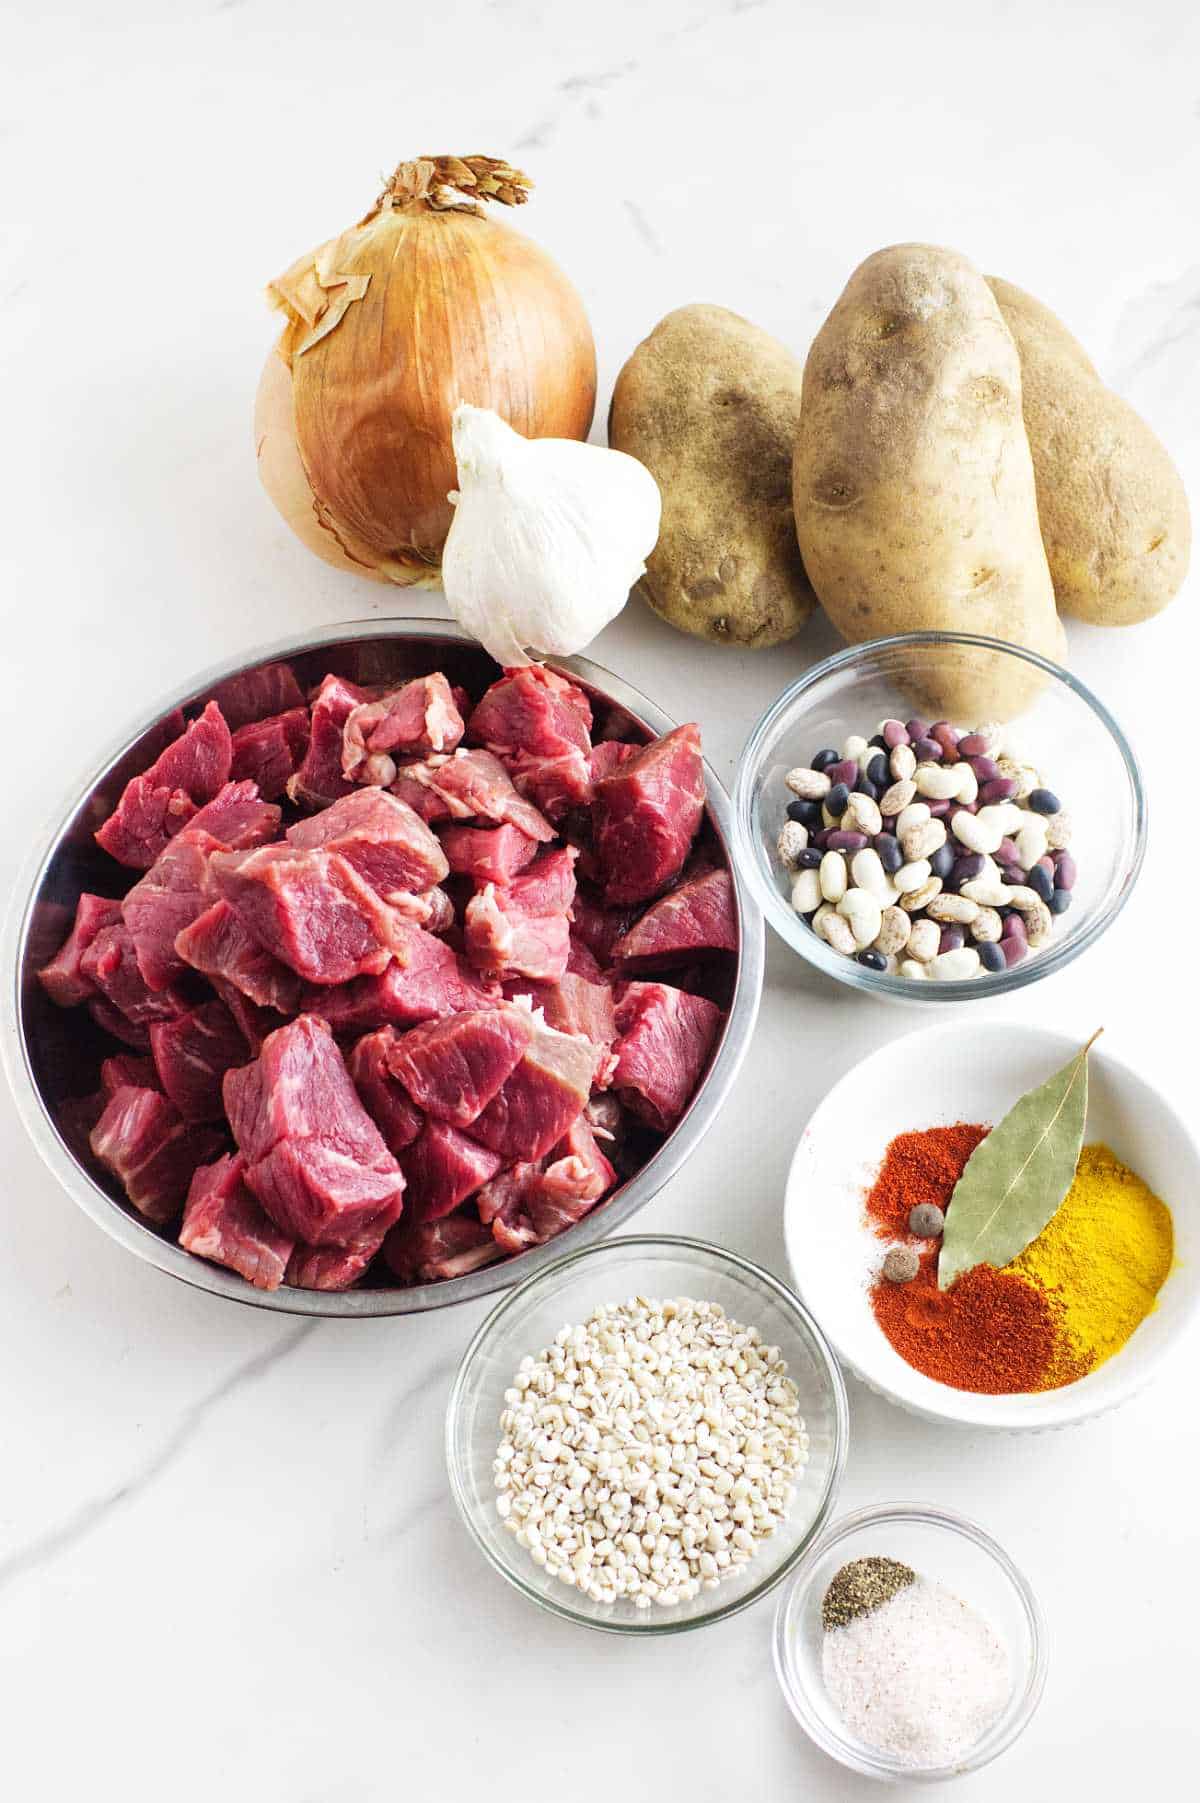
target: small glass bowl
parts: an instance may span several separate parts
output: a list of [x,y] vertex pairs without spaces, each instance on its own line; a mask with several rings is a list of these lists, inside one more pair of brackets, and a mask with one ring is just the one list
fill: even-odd
[[[775,1620],[774,1659],[778,1679],[792,1714],[820,1749],[852,1771],[887,1782],[936,1782],[976,1771],[1009,1747],[1025,1729],[1040,1701],[1047,1673],[1046,1630],[1030,1584],[999,1545],[977,1525],[949,1511],[917,1503],[894,1503],[862,1509],[839,1520],[809,1549],[780,1598]],[[822,1600],[834,1575],[847,1561],[866,1556],[892,1557],[961,1597],[990,1623],[1008,1650],[1013,1681],[1008,1705],[989,1731],[957,1763],[916,1768],[852,1736],[827,1695],[822,1673]],[[930,1673],[931,1692],[945,1674]]]
[[[838,1365],[820,1329],[789,1288],[756,1265],[717,1246],[681,1236],[630,1236],[570,1253],[509,1293],[484,1322],[467,1349],[452,1388],[446,1416],[446,1457],[453,1496],[471,1535],[491,1564],[522,1594],[561,1618],[609,1633],[650,1636],[682,1632],[725,1619],[759,1600],[796,1566],[829,1518],[845,1462],[848,1431],[847,1398]],[[524,1356],[538,1353],[564,1325],[582,1323],[601,1304],[633,1297],[683,1297],[720,1303],[731,1318],[759,1329],[768,1344],[778,1345],[797,1387],[810,1444],[808,1462],[796,1480],[796,1493],[787,1519],[736,1576],[690,1601],[638,1610],[628,1599],[602,1604],[545,1573],[503,1525],[497,1511],[492,1466],[499,1440],[503,1396]]]
[[[1126,903],[1143,864],[1147,827],[1146,803],[1139,765],[1117,722],[1096,696],[1070,673],[1034,653],[974,634],[911,633],[850,647],[816,665],[785,691],[757,722],[742,753],[734,797],[734,841],[738,864],[772,926],[795,950],[829,976],[860,989],[916,1004],[936,1004],[989,998],[1025,987],[1071,962],[1106,930]],[[1005,971],[953,981],[920,981],[870,969],[826,945],[789,904],[790,879],[777,856],[776,843],[791,796],[783,779],[790,768],[807,764],[825,746],[839,749],[850,734],[871,738],[883,718],[931,717],[920,697],[941,666],[951,686],[965,659],[977,659],[1002,682],[1010,667],[1036,691],[1025,711],[1004,727],[1071,816],[1078,875],[1069,912],[1057,917],[1048,944]],[[979,726],[982,720],[957,718],[957,727]]]

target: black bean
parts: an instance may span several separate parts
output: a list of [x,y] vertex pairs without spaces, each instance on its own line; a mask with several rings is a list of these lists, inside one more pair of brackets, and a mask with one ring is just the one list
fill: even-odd
[[1050,904],[1054,892],[1054,885],[1053,880],[1042,865],[1036,864],[1028,872],[1028,885],[1043,902]]
[[850,791],[847,784],[839,783],[833,786],[825,798],[824,806],[832,816],[839,818],[845,811],[848,804]]
[[1057,915],[1061,915],[1069,909],[1072,899],[1072,891],[1060,887],[1053,889],[1049,902],[1050,910]]
[[882,733],[877,733],[868,740],[868,745],[881,750],[886,754],[890,752],[890,748],[887,740]]
[[821,803],[797,799],[788,804],[786,812],[789,819],[810,828],[819,828],[822,823]]
[[929,860],[932,875],[940,879],[944,884],[950,876],[956,861],[953,847],[947,841],[937,848],[931,855]]
[[877,971],[885,971],[887,967],[887,958],[880,952],[873,949],[867,949],[857,953],[857,961],[865,967]]
[[819,772],[824,772],[830,764],[837,762],[840,756],[836,749],[829,748],[823,748],[811,759],[811,768]]
[[854,791],[867,797],[877,802],[880,792],[875,783],[865,773],[860,773],[854,783]]
[[977,945],[981,964],[986,971],[997,972],[1006,968],[1006,958],[998,943],[988,942]]
[[876,788],[880,792],[890,785],[891,781],[888,757],[881,752],[869,760],[866,770],[866,775]]
[[886,874],[892,874],[901,868],[905,860],[903,852],[898,840],[893,834],[881,833],[874,837],[872,843]]
[[1027,805],[1032,811],[1045,816],[1054,815],[1060,811],[1061,804],[1057,796],[1047,788],[1036,788],[1030,792],[1027,798]]
[[815,846],[811,846],[802,850],[794,857],[793,862],[797,869],[809,869],[819,867],[822,860],[823,850]]

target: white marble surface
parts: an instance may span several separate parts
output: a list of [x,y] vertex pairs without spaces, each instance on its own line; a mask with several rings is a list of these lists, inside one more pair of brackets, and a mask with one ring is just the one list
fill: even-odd
[[[7,8],[0,85],[0,361],[6,785],[5,882],[96,744],[191,670],[287,630],[339,618],[436,609],[318,567],[291,539],[257,490],[250,437],[250,398],[273,329],[258,296],[264,279],[365,207],[392,161],[427,148],[508,153],[540,184],[520,224],[553,247],[588,299],[601,351],[602,403],[630,347],[670,306],[701,298],[738,307],[802,351],[856,261],[880,244],[916,236],[951,243],[1046,298],[1165,437],[1200,494],[1199,29],[1186,2],[897,6],[608,0],[603,6],[278,0],[76,6],[17,1]],[[696,1799],[868,1796],[806,1743],[775,1690],[768,1604],[704,1636],[636,1646],[548,1622],[482,1568],[447,1503],[439,1436],[450,1373],[483,1308],[389,1322],[297,1325],[174,1285],[106,1241],[45,1174],[3,1098],[4,1254],[0,1264],[0,1757],[11,1796],[342,1803],[402,1795],[509,1800],[681,1794]],[[915,1494],[965,1510],[996,1532],[1034,1579],[1052,1628],[1053,1664],[1043,1709],[1018,1747],[959,1794],[994,1799],[1184,1794],[1196,1751],[1196,1346],[1140,1401],[1079,1431],[1029,1440],[972,1438],[912,1422],[854,1385],[845,1506]],[[1187,1104],[1195,1096],[1195,932],[1195,581],[1160,621],[1116,636],[1071,629],[1073,665],[1117,708],[1144,758],[1158,819],[1141,892],[1106,941],[1068,973],[1012,1003],[1011,1016],[1110,1029],[1111,1041]],[[817,984],[774,945],[757,1044],[718,1129],[638,1225],[714,1236],[782,1271],[780,1192],[794,1136],[828,1081],[916,1019]],[[826,630],[757,658],[693,646],[633,605],[594,652],[682,717],[696,716],[725,775],[760,708],[833,641]],[[1165,931],[1180,935],[1170,963],[1152,953]]]

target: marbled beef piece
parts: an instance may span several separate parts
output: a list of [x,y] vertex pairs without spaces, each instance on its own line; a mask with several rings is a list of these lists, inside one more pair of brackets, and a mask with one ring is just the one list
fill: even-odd
[[553,758],[537,757],[525,752],[515,752],[506,761],[511,777],[519,793],[532,803],[552,822],[561,823],[572,810],[590,807],[594,793],[589,752],[572,750]]
[[229,1154],[194,1171],[179,1233],[179,1244],[192,1253],[237,1272],[255,1287],[270,1291],[282,1284],[295,1242],[274,1225],[245,1183],[245,1160],[240,1154]]
[[142,1215],[159,1225],[170,1221],[182,1210],[195,1169],[215,1157],[222,1149],[223,1134],[213,1128],[186,1122],[172,1103],[158,1090],[123,1085],[110,1097],[90,1137],[91,1152],[119,1179],[129,1199]]
[[[97,993],[135,1029],[146,1029],[153,1021],[170,1019],[186,1011],[187,1001],[172,987],[153,992],[147,984],[139,966],[132,934],[124,923],[101,928],[80,959],[80,974]],[[140,1048],[142,1041],[129,1040]]]
[[100,845],[121,863],[136,869],[148,870],[172,836],[188,824],[197,809],[214,798],[229,778],[232,756],[231,734],[218,705],[210,700],[202,714],[188,725],[183,734],[165,749],[147,771],[128,783],[112,815],[94,835]]
[[584,947],[593,957],[600,968],[607,968],[611,964],[614,947],[633,922],[635,912],[629,908],[615,909],[605,907],[587,890],[579,890],[572,905],[572,938],[575,943]]
[[361,1243],[348,1248],[321,1247],[297,1243],[288,1263],[284,1281],[287,1286],[319,1291],[341,1291],[349,1288],[362,1276],[380,1248],[385,1236],[372,1234]]
[[521,1162],[500,1173],[479,1192],[475,1202],[481,1220],[490,1225],[495,1241],[506,1253],[514,1254],[555,1237],[584,1216],[617,1180],[615,1171],[600,1149],[586,1120],[580,1115],[544,1164]]
[[228,850],[243,850],[267,844],[276,838],[280,831],[282,816],[280,807],[262,799],[257,784],[251,780],[244,779],[225,783],[215,797],[197,812],[189,822],[187,831],[207,833]]
[[585,692],[544,665],[532,664],[507,670],[486,692],[469,715],[468,739],[504,758],[518,752],[551,759],[575,749],[587,752],[591,746],[592,710]]
[[221,1000],[205,1002],[172,1020],[152,1023],[149,1028],[152,1054],[160,1086],[187,1121],[223,1120],[222,1081],[227,1071],[248,1062],[251,1050],[233,1015]]
[[272,801],[285,793],[289,781],[302,764],[309,743],[310,723],[307,707],[299,706],[284,713],[243,725],[232,733],[232,778],[253,780],[265,800]]
[[79,898],[73,925],[67,938],[56,954],[38,973],[38,978],[51,1000],[61,1008],[77,1006],[96,994],[95,983],[82,971],[82,959],[98,934],[104,928],[119,926],[122,919],[122,903],[84,892]]
[[452,825],[442,828],[438,835],[451,873],[469,876],[480,884],[487,882],[508,885],[532,860],[538,852],[538,842],[514,826],[480,827]]
[[459,1210],[431,1221],[417,1223],[407,1218],[390,1231],[384,1243],[383,1256],[394,1276],[404,1284],[432,1282],[464,1275],[495,1261],[503,1255],[490,1230],[468,1208]]
[[378,788],[362,788],[287,829],[287,842],[300,849],[320,848],[341,855],[371,887],[387,900],[396,892],[424,892],[441,883],[450,869],[440,842],[423,820],[404,802]]
[[364,974],[380,974],[403,944],[401,929],[411,931],[340,854],[282,844],[243,853],[214,854],[209,865],[216,894],[230,904],[248,930],[267,951],[311,983],[333,986]]
[[605,1054],[594,1076],[594,1088],[604,1088],[610,1079],[612,1060],[609,1055],[616,1037],[615,1007],[612,986],[606,981],[575,974],[568,970],[556,982],[546,983],[517,980],[504,986],[510,999],[525,997],[533,1008],[540,1009],[547,1024],[559,1031],[583,1036]]
[[392,1069],[392,1059],[403,1038],[393,1026],[383,1026],[363,1035],[356,1043],[347,1060],[347,1068],[365,1108],[380,1131],[389,1150],[397,1156],[416,1139],[424,1123],[424,1117]]
[[464,722],[445,676],[439,673],[415,679],[376,701],[361,704],[352,711],[343,727],[342,772],[349,781],[386,785],[395,780],[397,762],[455,751],[463,736]]
[[227,984],[257,1006],[293,1015],[300,1005],[301,978],[259,944],[227,901],[217,900],[176,937],[175,949],[184,963],[209,978],[219,990]]
[[522,977],[553,982],[566,971],[570,946],[570,912],[575,892],[574,862],[578,854],[573,846],[546,853],[506,887],[488,883],[467,905],[464,924],[467,955],[475,967],[490,978]]
[[111,1055],[103,1060],[100,1067],[100,1078],[101,1090],[105,1099],[109,1099],[120,1087],[129,1087],[155,1089],[161,1087],[156,1066],[153,1058],[130,1053],[120,1053]]
[[709,1000],[660,983],[632,981],[619,993],[616,1011],[618,1037],[615,1048],[616,1065],[611,1084],[629,1111],[659,1132],[668,1132],[675,1126],[690,1101],[724,1019],[722,1011]]
[[304,1014],[268,1037],[257,1060],[227,1073],[224,1082],[225,1109],[237,1143],[247,1162],[246,1182],[278,1227],[307,1244],[352,1247],[373,1231],[381,1235],[400,1214],[405,1183],[399,1167],[361,1101],[326,1025]]
[[533,1038],[517,1067],[494,1098],[471,1125],[471,1136],[500,1155],[503,1162],[540,1160],[562,1138],[587,1103],[603,1053],[587,1039],[554,1030],[534,1018]]
[[138,967],[148,988],[159,993],[167,989],[181,977],[188,966],[176,949],[176,940],[211,904],[208,863],[211,854],[226,849],[219,840],[190,826],[170,841],[150,868],[129,891],[123,903],[123,920],[131,936]]
[[211,698],[219,705],[232,733],[253,722],[302,708],[307,713],[304,694],[290,666],[280,661],[229,677],[211,691]]
[[486,750],[458,750],[448,757],[436,757],[403,766],[392,789],[425,819],[482,819],[498,824],[511,824],[542,843],[549,843],[556,838],[555,830],[538,810],[519,794],[500,759]]
[[285,786],[292,802],[311,808],[321,808],[350,793],[353,786],[342,772],[342,743],[344,726],[354,708],[374,698],[369,691],[341,677],[326,675],[312,703],[309,742],[302,762]]
[[408,1026],[466,1010],[496,1005],[502,999],[498,986],[486,984],[446,942],[415,925],[407,926],[404,946],[396,950],[394,960],[380,976],[365,976],[330,989],[305,989],[302,1000],[306,1011],[323,1017],[338,1034],[360,1034],[385,1024]]
[[418,1138],[400,1156],[406,1184],[406,1216],[415,1223],[426,1222],[450,1213],[496,1174],[502,1163],[501,1157],[445,1122],[427,1121]]
[[651,906],[615,944],[612,955],[615,964],[626,970],[668,968],[693,961],[699,953],[709,951],[736,951],[738,943],[737,913],[732,878],[726,869],[713,869],[691,877]]
[[647,901],[659,895],[683,868],[702,818],[706,795],[699,728],[687,723],[641,750],[596,784],[593,814],[594,846],[603,877],[605,900],[610,906]]
[[470,1126],[511,1075],[534,1038],[534,1023],[530,1011],[508,1006],[462,1013],[421,1025],[394,1039],[388,1049],[388,1067],[416,1103],[428,1116],[463,1129]]

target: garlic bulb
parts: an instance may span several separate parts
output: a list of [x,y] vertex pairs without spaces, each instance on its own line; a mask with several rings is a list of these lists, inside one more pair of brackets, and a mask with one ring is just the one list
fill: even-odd
[[662,502],[655,480],[640,462],[625,453],[560,438],[525,439],[489,409],[460,403],[453,413],[452,438],[460,487],[449,496],[456,509],[443,552],[442,581],[450,611],[505,668],[532,662],[530,652],[566,656],[583,649],[623,607],[657,540]]

